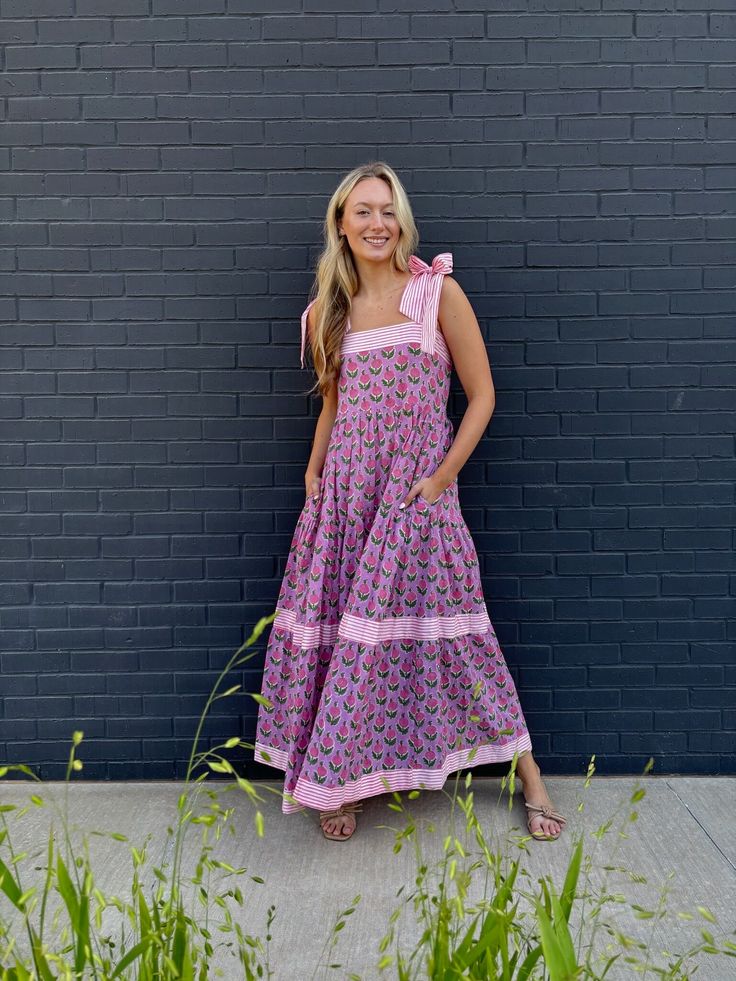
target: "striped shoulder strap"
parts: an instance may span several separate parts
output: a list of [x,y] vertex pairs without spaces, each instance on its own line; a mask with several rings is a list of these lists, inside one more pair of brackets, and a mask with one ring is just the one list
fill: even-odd
[[446,252],[435,256],[430,266],[414,254],[409,259],[409,268],[413,275],[413,279],[409,283],[403,297],[399,309],[407,317],[422,324],[421,349],[432,356],[435,352],[435,343],[438,319],[438,313],[443,277],[453,271],[453,260],[452,253]]

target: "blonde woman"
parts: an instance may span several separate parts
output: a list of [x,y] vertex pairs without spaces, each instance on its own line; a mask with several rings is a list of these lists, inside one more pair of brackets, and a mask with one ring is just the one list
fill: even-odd
[[[529,832],[534,838],[557,839],[566,819],[553,809],[531,750],[531,741],[516,691],[486,609],[476,550],[459,506],[457,476],[487,428],[496,397],[486,350],[471,304],[451,274],[452,254],[443,251],[427,263],[414,254],[419,238],[406,192],[395,172],[385,163],[375,162],[354,169],[341,180],[328,205],[313,298],[302,315],[301,364],[309,340],[322,406],[305,475],[306,500],[295,527],[267,648],[257,728],[255,759],[286,771],[282,811],[317,809],[325,837],[345,841],[354,832],[361,799],[385,792],[443,787],[449,773],[473,765],[514,759],[527,803]],[[467,396],[467,408],[456,435],[446,410],[453,365]]]

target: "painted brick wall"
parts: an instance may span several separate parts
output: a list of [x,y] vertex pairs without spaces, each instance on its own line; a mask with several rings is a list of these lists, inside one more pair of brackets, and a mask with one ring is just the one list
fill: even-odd
[[[339,177],[358,162],[382,156],[398,170],[413,200],[424,259],[450,249],[487,341],[499,398],[490,428],[460,476],[461,504],[478,548],[489,610],[520,690],[538,758],[548,772],[579,772],[594,751],[601,772],[636,772],[653,753],[657,772],[733,773],[736,718],[734,647],[734,452],[736,357],[735,17],[730,0],[390,0],[0,0],[4,54],[1,186],[2,496],[0,742],[2,756],[59,776],[73,727],[85,730],[85,774],[102,778],[167,777],[180,772],[195,722],[215,674],[261,616],[272,612],[303,491],[303,474],[319,403],[305,394],[311,378],[299,369],[299,315],[306,301],[326,202]],[[246,696],[223,703],[208,735],[254,734],[255,703]],[[264,639],[242,679],[247,691],[258,691]],[[463,409],[462,389],[454,379],[451,409],[456,427]]]

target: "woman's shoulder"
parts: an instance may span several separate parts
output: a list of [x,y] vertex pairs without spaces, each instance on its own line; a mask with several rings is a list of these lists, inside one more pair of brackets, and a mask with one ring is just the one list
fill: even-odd
[[459,282],[451,274],[447,274],[442,277],[441,296],[455,296],[464,295],[464,292]]

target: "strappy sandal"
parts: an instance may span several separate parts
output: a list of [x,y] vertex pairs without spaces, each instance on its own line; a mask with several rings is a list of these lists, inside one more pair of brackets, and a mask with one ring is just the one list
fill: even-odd
[[355,831],[356,823],[354,822],[352,831],[351,829],[348,834],[336,833],[329,833],[325,830],[324,823],[326,819],[344,816],[347,814],[353,814],[362,810],[362,803],[357,802],[344,803],[337,809],[325,811],[320,811],[319,815],[320,823],[324,836],[331,840],[343,841],[349,839]]
[[[525,806],[528,810],[527,821],[527,827],[532,838],[539,841],[550,841],[557,840],[566,822],[566,818],[553,809],[552,805],[543,805],[541,806],[525,802]],[[539,829],[536,833],[532,831],[532,821],[539,816],[555,820],[561,825],[561,831],[554,835],[550,834],[546,834]]]

